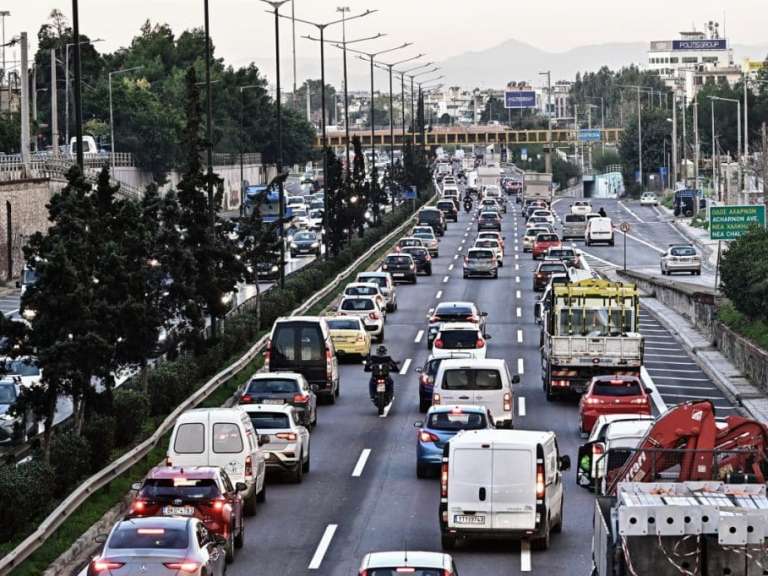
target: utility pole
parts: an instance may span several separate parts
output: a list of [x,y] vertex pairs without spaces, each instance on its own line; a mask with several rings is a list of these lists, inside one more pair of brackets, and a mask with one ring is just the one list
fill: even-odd
[[670,188],[674,191],[677,185],[678,177],[678,139],[677,116],[677,90],[675,86],[672,96],[672,166],[671,168],[672,176],[670,184]]
[[544,72],[540,72],[539,75],[547,75],[547,142],[545,148],[545,173],[552,174],[552,161],[551,157],[552,139],[552,121],[551,98],[551,71]]
[[711,145],[711,157],[713,181],[716,187],[718,201],[720,201],[720,189],[719,176],[716,159],[717,158],[716,149],[715,121],[714,110],[714,100],[710,100],[711,106],[711,136],[712,140]]
[[50,119],[51,125],[51,141],[54,158],[58,158],[59,152],[58,112],[57,97],[57,68],[56,49],[50,49],[51,87],[51,115]]
[[306,86],[306,103],[307,121],[311,124],[312,120],[311,115],[311,87],[309,81],[307,81]]
[[686,189],[688,186],[688,158],[687,135],[687,97],[684,91],[682,95],[682,152],[684,172],[683,178]]
[[6,60],[6,56],[5,23],[5,18],[11,15],[10,11],[6,10],[2,10],[0,13],[0,17],[2,21],[2,77],[0,77],[0,88],[7,77]]
[[639,180],[641,191],[643,187],[643,178],[642,135],[642,117],[641,96],[640,85],[637,88],[638,121],[638,149],[639,171]]
[[695,177],[694,189],[698,189],[699,185],[699,174],[700,152],[699,125],[698,127],[698,96],[695,96],[693,103],[693,119],[694,141],[694,179]]
[[81,70],[79,20],[78,0],[72,0],[73,14],[72,20],[73,26],[73,36],[75,40],[74,49],[74,64],[75,86],[74,92],[75,104],[75,125],[76,153],[77,163],[81,171],[84,172],[82,121],[81,90]]
[[744,73],[743,77],[744,91],[743,89],[744,109],[743,117],[744,125],[744,142],[743,146],[745,163],[749,161],[749,139],[748,106],[748,74]]
[[22,32],[21,35],[21,156],[25,172],[29,172],[30,154],[30,119],[29,96],[28,44],[28,38],[26,32]]
[[763,121],[762,128],[762,158],[763,168],[762,172],[764,201],[766,206],[766,211],[768,211],[768,185],[766,184],[768,181],[768,124]]

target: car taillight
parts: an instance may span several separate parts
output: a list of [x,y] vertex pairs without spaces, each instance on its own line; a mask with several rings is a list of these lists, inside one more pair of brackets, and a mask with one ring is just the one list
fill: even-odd
[[432,258],[431,257],[428,253],[426,256],[426,261],[429,262],[430,262]]
[[415,270],[415,264],[412,264],[409,266],[410,270]]
[[194,573],[198,570],[200,566],[197,562],[189,561],[185,561],[181,562],[167,562],[162,564],[168,569],[173,570],[180,571],[186,573]]
[[378,320],[379,318],[379,316],[377,312],[373,312],[369,313],[369,318],[373,320]]
[[643,397],[641,398],[635,399],[630,402],[630,404],[637,405],[643,405],[648,404],[648,399],[647,397]]
[[435,340],[433,344],[435,348],[442,349],[444,346],[444,344],[442,340],[438,338],[438,339]]
[[356,340],[357,342],[361,342],[365,340],[365,336],[362,334],[358,334]]
[[433,405],[439,405],[441,402],[441,398],[440,394],[436,393],[434,394],[433,395]]
[[407,573],[411,573],[411,574],[415,573],[416,569],[417,568],[409,567],[399,567],[395,569],[396,574]]
[[537,499],[543,499],[545,494],[545,481],[544,464],[540,462],[541,463],[537,463],[536,482],[536,493]]
[[592,451],[593,457],[601,456],[604,452],[604,445],[601,443],[595,443],[592,447]]
[[224,498],[216,498],[211,502],[211,506],[215,512],[221,512],[224,508],[224,503],[225,505],[226,501]]
[[253,467],[252,458],[250,455],[246,457],[245,464],[245,476],[248,477],[252,477],[253,475]]
[[479,319],[479,317],[475,315],[471,315],[466,318],[467,323],[468,322],[473,323],[478,323]]
[[304,404],[309,402],[309,395],[297,394],[295,394],[293,398],[293,402],[296,403],[300,404]]
[[585,404],[590,405],[598,405],[603,403],[603,400],[599,398],[589,397],[585,399]]
[[253,402],[253,397],[248,394],[243,394],[240,398],[239,403],[242,404],[249,404]]
[[332,367],[333,355],[330,350],[326,350],[326,375],[329,380],[332,378]]
[[266,348],[263,355],[264,361],[264,366],[267,371],[269,370],[269,366],[271,349],[271,340],[267,340]]
[[435,434],[430,432],[424,431],[419,431],[419,440],[424,443],[434,443],[440,440]]
[[135,500],[131,506],[131,514],[141,514],[145,511],[146,507],[145,501],[141,500]]
[[484,348],[485,344],[485,341],[482,339],[478,338],[476,341],[476,347],[477,349],[481,349]]
[[551,382],[551,386],[554,387],[568,387],[569,385],[569,381],[567,380],[552,380]]
[[121,562],[117,562],[105,560],[94,560],[91,565],[91,572],[97,574],[102,572],[120,569],[125,563]]
[[441,498],[447,498],[448,486],[448,458],[444,457],[441,468],[440,485],[441,483]]
[[420,378],[420,380],[421,384],[425,385],[429,384],[429,382],[430,380],[428,375],[426,374],[422,374]]
[[511,412],[512,408],[512,398],[510,393],[506,392],[503,397],[503,410],[506,412]]
[[275,434],[276,438],[288,441],[296,441],[297,437],[296,433],[290,432],[288,433],[279,433]]
[[468,257],[465,257],[464,259],[464,263],[467,264],[469,263],[469,261]]

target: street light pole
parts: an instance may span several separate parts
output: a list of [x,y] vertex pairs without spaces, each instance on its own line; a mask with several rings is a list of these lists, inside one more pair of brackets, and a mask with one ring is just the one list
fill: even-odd
[[0,17],[2,20],[2,65],[3,75],[0,84],[1,87],[7,76],[6,63],[6,56],[5,23],[5,18],[11,15],[10,11],[6,10],[2,10],[0,13]]
[[111,168],[112,173],[114,177],[115,164],[114,159],[116,150],[115,147],[115,139],[114,120],[113,109],[112,86],[112,79],[113,75],[121,74],[141,69],[144,66],[137,66],[131,68],[113,71],[109,72],[108,77],[109,105],[110,127],[110,144],[111,150],[110,152]]
[[[714,102],[715,101],[735,103],[737,104],[737,142],[736,157],[738,169],[738,182],[739,192],[743,191],[742,184],[742,178],[743,174],[741,165],[742,161],[741,154],[742,151],[741,146],[742,138],[741,115],[741,101],[737,99],[717,97],[718,96],[709,96],[710,100]],[[714,133],[714,112],[713,114],[713,135]]]
[[551,71],[538,73],[547,77],[547,90],[548,94],[547,99],[547,144],[545,152],[545,172],[551,175],[552,171],[551,149],[552,145],[552,129],[551,106]]
[[77,163],[82,173],[84,169],[82,123],[81,90],[81,66],[79,34],[79,15],[78,0],[72,0],[72,6],[73,14],[72,18],[73,26],[73,35],[76,41],[74,46],[75,85],[75,127]]
[[65,114],[65,132],[66,146],[70,147],[70,108],[69,101],[70,81],[69,50],[72,46],[86,44],[92,44],[103,41],[101,38],[93,40],[86,40],[78,42],[73,42],[65,44]]

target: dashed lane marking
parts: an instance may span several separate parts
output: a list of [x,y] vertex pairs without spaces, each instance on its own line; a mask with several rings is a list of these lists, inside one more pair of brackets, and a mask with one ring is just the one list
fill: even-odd
[[521,281],[520,277],[518,276],[517,275],[515,279],[516,283],[520,283]]
[[517,290],[516,293],[516,298],[520,299],[522,298],[522,294],[521,290]]
[[518,405],[518,415],[522,417],[527,415],[526,414],[526,401],[525,397],[520,397],[517,399]]
[[441,291],[438,291],[436,295],[436,299],[441,299],[443,294],[443,293],[442,289]]
[[409,357],[408,359],[405,360],[405,361],[399,372],[400,375],[406,375],[412,361]]
[[362,475],[363,471],[371,452],[371,449],[363,449],[357,462],[354,468],[352,473],[352,477],[359,477]]
[[518,358],[517,362],[518,374],[522,376],[524,373],[524,359],[522,358]]
[[420,343],[422,339],[424,334],[424,330],[419,330],[413,342],[417,344]]
[[322,537],[308,567],[309,570],[315,570],[319,569],[321,565],[338,527],[336,524],[329,524],[326,528]]
[[454,267],[454,264],[450,264],[452,265],[449,265],[448,269],[449,271],[453,271]]
[[531,557],[530,542],[526,540],[522,540],[520,545],[521,549],[520,558],[520,568],[521,572],[531,572]]
[[442,281],[444,283],[448,283],[450,277],[449,276],[445,276]]
[[517,318],[521,318],[522,316],[522,311],[521,307],[517,307],[516,310],[516,316]]
[[523,330],[519,329],[517,331],[517,342],[520,344],[524,343],[523,342]]

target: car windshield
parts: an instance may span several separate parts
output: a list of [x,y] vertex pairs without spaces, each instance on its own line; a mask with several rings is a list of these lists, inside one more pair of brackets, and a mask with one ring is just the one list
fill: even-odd
[[317,238],[315,234],[310,232],[302,232],[300,233],[299,233],[294,236],[294,240],[301,241],[315,241]]
[[498,248],[498,243],[494,240],[485,240],[481,239],[481,240],[476,241],[475,245],[478,247],[485,248]]
[[478,334],[476,330],[446,330],[441,333],[439,338],[442,342],[442,347],[449,349],[473,349],[477,347]]
[[451,210],[455,209],[455,205],[450,201],[440,201],[442,202],[438,202],[437,207],[440,209],[444,209]]
[[6,405],[15,403],[17,397],[15,385],[12,383],[0,383],[0,404]]
[[295,393],[299,391],[299,386],[296,380],[284,378],[258,378],[250,381],[247,390],[248,393],[257,393],[284,394]]
[[342,302],[341,309],[349,311],[366,311],[373,310],[375,306],[372,300],[367,298],[354,298],[350,299],[346,299]]
[[418,238],[427,240],[431,240],[435,239],[435,237],[433,233],[429,232],[418,232],[414,235]]
[[287,414],[280,412],[249,412],[249,416],[253,425],[256,430],[281,429],[290,428],[289,418]]
[[586,216],[582,215],[566,215],[565,218],[565,223],[582,223],[586,221]]
[[679,247],[671,249],[671,254],[674,256],[695,256],[696,252],[694,248],[690,247]]
[[481,214],[481,218],[484,219],[494,219],[498,218],[498,215],[494,212],[485,212]]
[[369,283],[374,283],[383,288],[387,287],[387,281],[386,277],[382,276],[368,276],[360,275],[357,280],[360,282]]
[[118,529],[114,531],[109,540],[108,548],[115,549],[186,549],[189,544],[186,523],[182,528],[154,527],[147,525],[140,527],[130,521],[125,521]]
[[473,250],[468,253],[468,259],[472,260],[491,259],[494,257],[493,252],[489,250]]
[[539,234],[536,238],[537,243],[538,242],[552,242],[559,241],[559,239],[557,235],[553,234]]
[[446,390],[497,390],[502,388],[501,376],[498,370],[494,369],[479,369],[466,368],[462,369],[456,369],[446,370],[443,379],[442,388]]
[[326,321],[330,330],[353,330],[357,331],[360,330],[360,321],[357,319],[330,319]]
[[404,252],[413,256],[417,258],[426,258],[428,253],[426,249],[419,247],[409,247],[404,250]]
[[12,360],[6,360],[3,367],[0,368],[0,372],[4,371],[5,373],[23,376],[37,376],[40,374],[40,370],[35,361],[26,359],[14,359]]
[[642,389],[640,383],[635,380],[625,380],[620,379],[616,380],[599,380],[594,383],[592,390],[592,394],[600,396],[636,396],[642,394]]
[[411,258],[407,256],[388,256],[386,262],[389,265],[410,265],[411,261]]
[[487,428],[486,419],[484,414],[475,412],[464,412],[460,410],[453,410],[449,412],[438,412],[430,415],[426,427],[434,430],[443,431],[477,430]]
[[172,478],[154,479],[150,478],[146,479],[139,493],[139,497],[153,500],[162,499],[207,500],[215,498],[221,494],[218,486],[213,478],[194,479],[182,477]]
[[410,239],[406,239],[400,240],[399,244],[401,247],[420,246],[421,246],[421,239],[411,238]]

